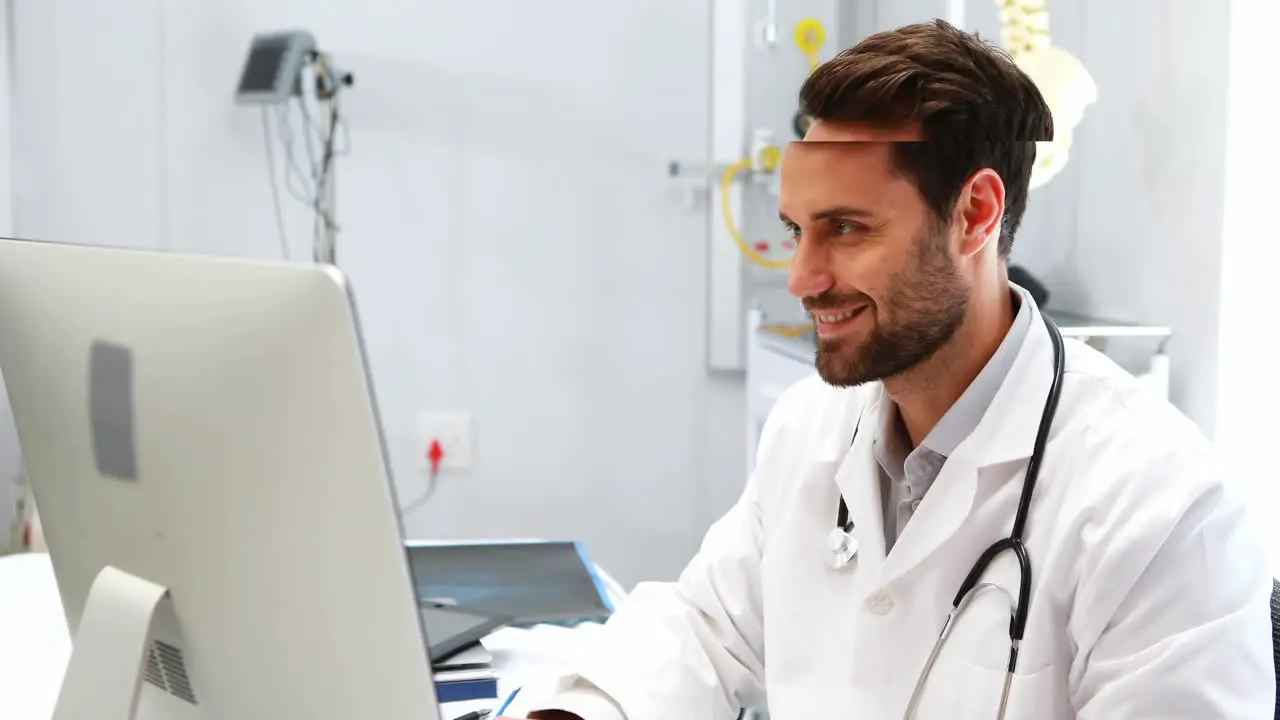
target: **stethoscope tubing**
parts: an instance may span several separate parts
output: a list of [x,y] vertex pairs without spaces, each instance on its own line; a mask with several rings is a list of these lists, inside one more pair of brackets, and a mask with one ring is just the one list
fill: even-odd
[[[922,696],[925,683],[958,617],[976,589],[983,587],[994,587],[1008,596],[1007,590],[989,583],[979,584],[983,575],[1001,553],[1010,551],[1015,555],[1019,568],[1019,584],[1017,601],[1012,603],[1009,633],[1010,651],[997,718],[1004,718],[1020,648],[1029,618],[1032,567],[1029,554],[1023,541],[1033,496],[1060,398],[1065,374],[1065,347],[1061,332],[1050,319],[1041,314],[1053,346],[1053,376],[1042,411],[1030,458],[1027,465],[1012,528],[1009,535],[994,542],[977,559],[957,590],[952,603],[952,608],[918,678],[906,711],[906,718],[912,718]],[[837,518],[837,529],[846,533],[853,531],[847,504],[841,494]]]

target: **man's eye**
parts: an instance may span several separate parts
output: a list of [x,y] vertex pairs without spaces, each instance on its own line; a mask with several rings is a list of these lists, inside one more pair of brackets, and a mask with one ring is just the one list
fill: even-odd
[[861,229],[860,225],[854,222],[841,220],[836,222],[835,229],[837,234],[842,235],[850,234],[856,232]]
[[793,224],[788,223],[784,225],[784,229],[788,237],[794,239],[798,238],[800,231],[799,227]]

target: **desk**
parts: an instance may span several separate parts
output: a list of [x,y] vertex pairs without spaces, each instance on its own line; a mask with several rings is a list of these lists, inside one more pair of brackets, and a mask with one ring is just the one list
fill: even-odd
[[71,643],[51,564],[47,555],[39,553],[0,556],[0,718],[7,720],[50,720],[71,651]]
[[[47,720],[51,717],[71,650],[71,644],[49,556],[38,552],[0,557],[0,720]],[[530,628],[503,628],[485,639],[484,644],[492,656],[499,679],[499,699],[446,704],[442,709],[442,720],[450,720],[474,709],[494,709],[515,688],[562,671],[578,657],[582,647],[600,626],[588,623],[575,629],[547,625]]]
[[443,705],[443,720],[451,720],[473,710],[496,710],[512,691],[527,684],[569,671],[575,659],[581,656],[584,646],[601,626],[597,624],[584,624],[572,629],[558,626],[544,625],[531,628],[505,628],[484,639],[484,645],[493,657],[493,664],[499,678],[499,697],[497,701],[485,700],[450,703]]

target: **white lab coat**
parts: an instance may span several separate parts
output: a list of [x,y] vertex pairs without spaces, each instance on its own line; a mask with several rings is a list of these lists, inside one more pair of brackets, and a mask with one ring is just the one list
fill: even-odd
[[[522,709],[564,705],[591,720],[732,720],[740,707],[767,705],[772,720],[898,720],[964,576],[983,549],[1009,531],[1052,373],[1052,344],[1037,318],[1007,379],[977,429],[952,455],[887,558],[880,486],[871,447],[882,388],[833,389],[815,377],[790,388],[773,409],[760,441],[756,470],[740,500],[713,528],[677,583],[640,584],[603,630],[601,644],[577,675],[561,679],[556,688],[577,688],[551,701],[545,688],[529,688]],[[1272,719],[1275,681],[1269,611],[1270,577],[1258,537],[1248,522],[1240,493],[1224,479],[1207,442],[1192,424],[1165,402],[1147,396],[1132,377],[1086,345],[1068,340],[1065,384],[1025,534],[1033,565],[1031,612],[1006,717],[1030,720]],[[961,618],[929,679],[918,717],[961,720],[995,718],[1008,652],[1009,607],[1000,592],[980,593]],[[826,565],[826,539],[835,522],[839,492],[847,499],[861,549],[855,565],[835,572]],[[1016,564],[1007,552],[985,577],[1017,594]],[[862,429],[850,447],[855,422],[864,409]]]

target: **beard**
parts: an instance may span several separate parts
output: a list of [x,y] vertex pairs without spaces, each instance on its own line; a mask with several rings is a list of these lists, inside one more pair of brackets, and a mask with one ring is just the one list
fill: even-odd
[[[887,295],[881,303],[872,302],[865,312],[872,313],[873,327],[866,338],[819,338],[815,356],[816,369],[824,382],[836,387],[853,387],[898,376],[924,363],[949,342],[963,323],[968,306],[968,291],[949,252],[946,227],[931,222],[916,242],[917,252],[912,266],[892,278]],[[810,312],[829,307],[840,307],[868,301],[864,295],[826,293],[805,300]]]

